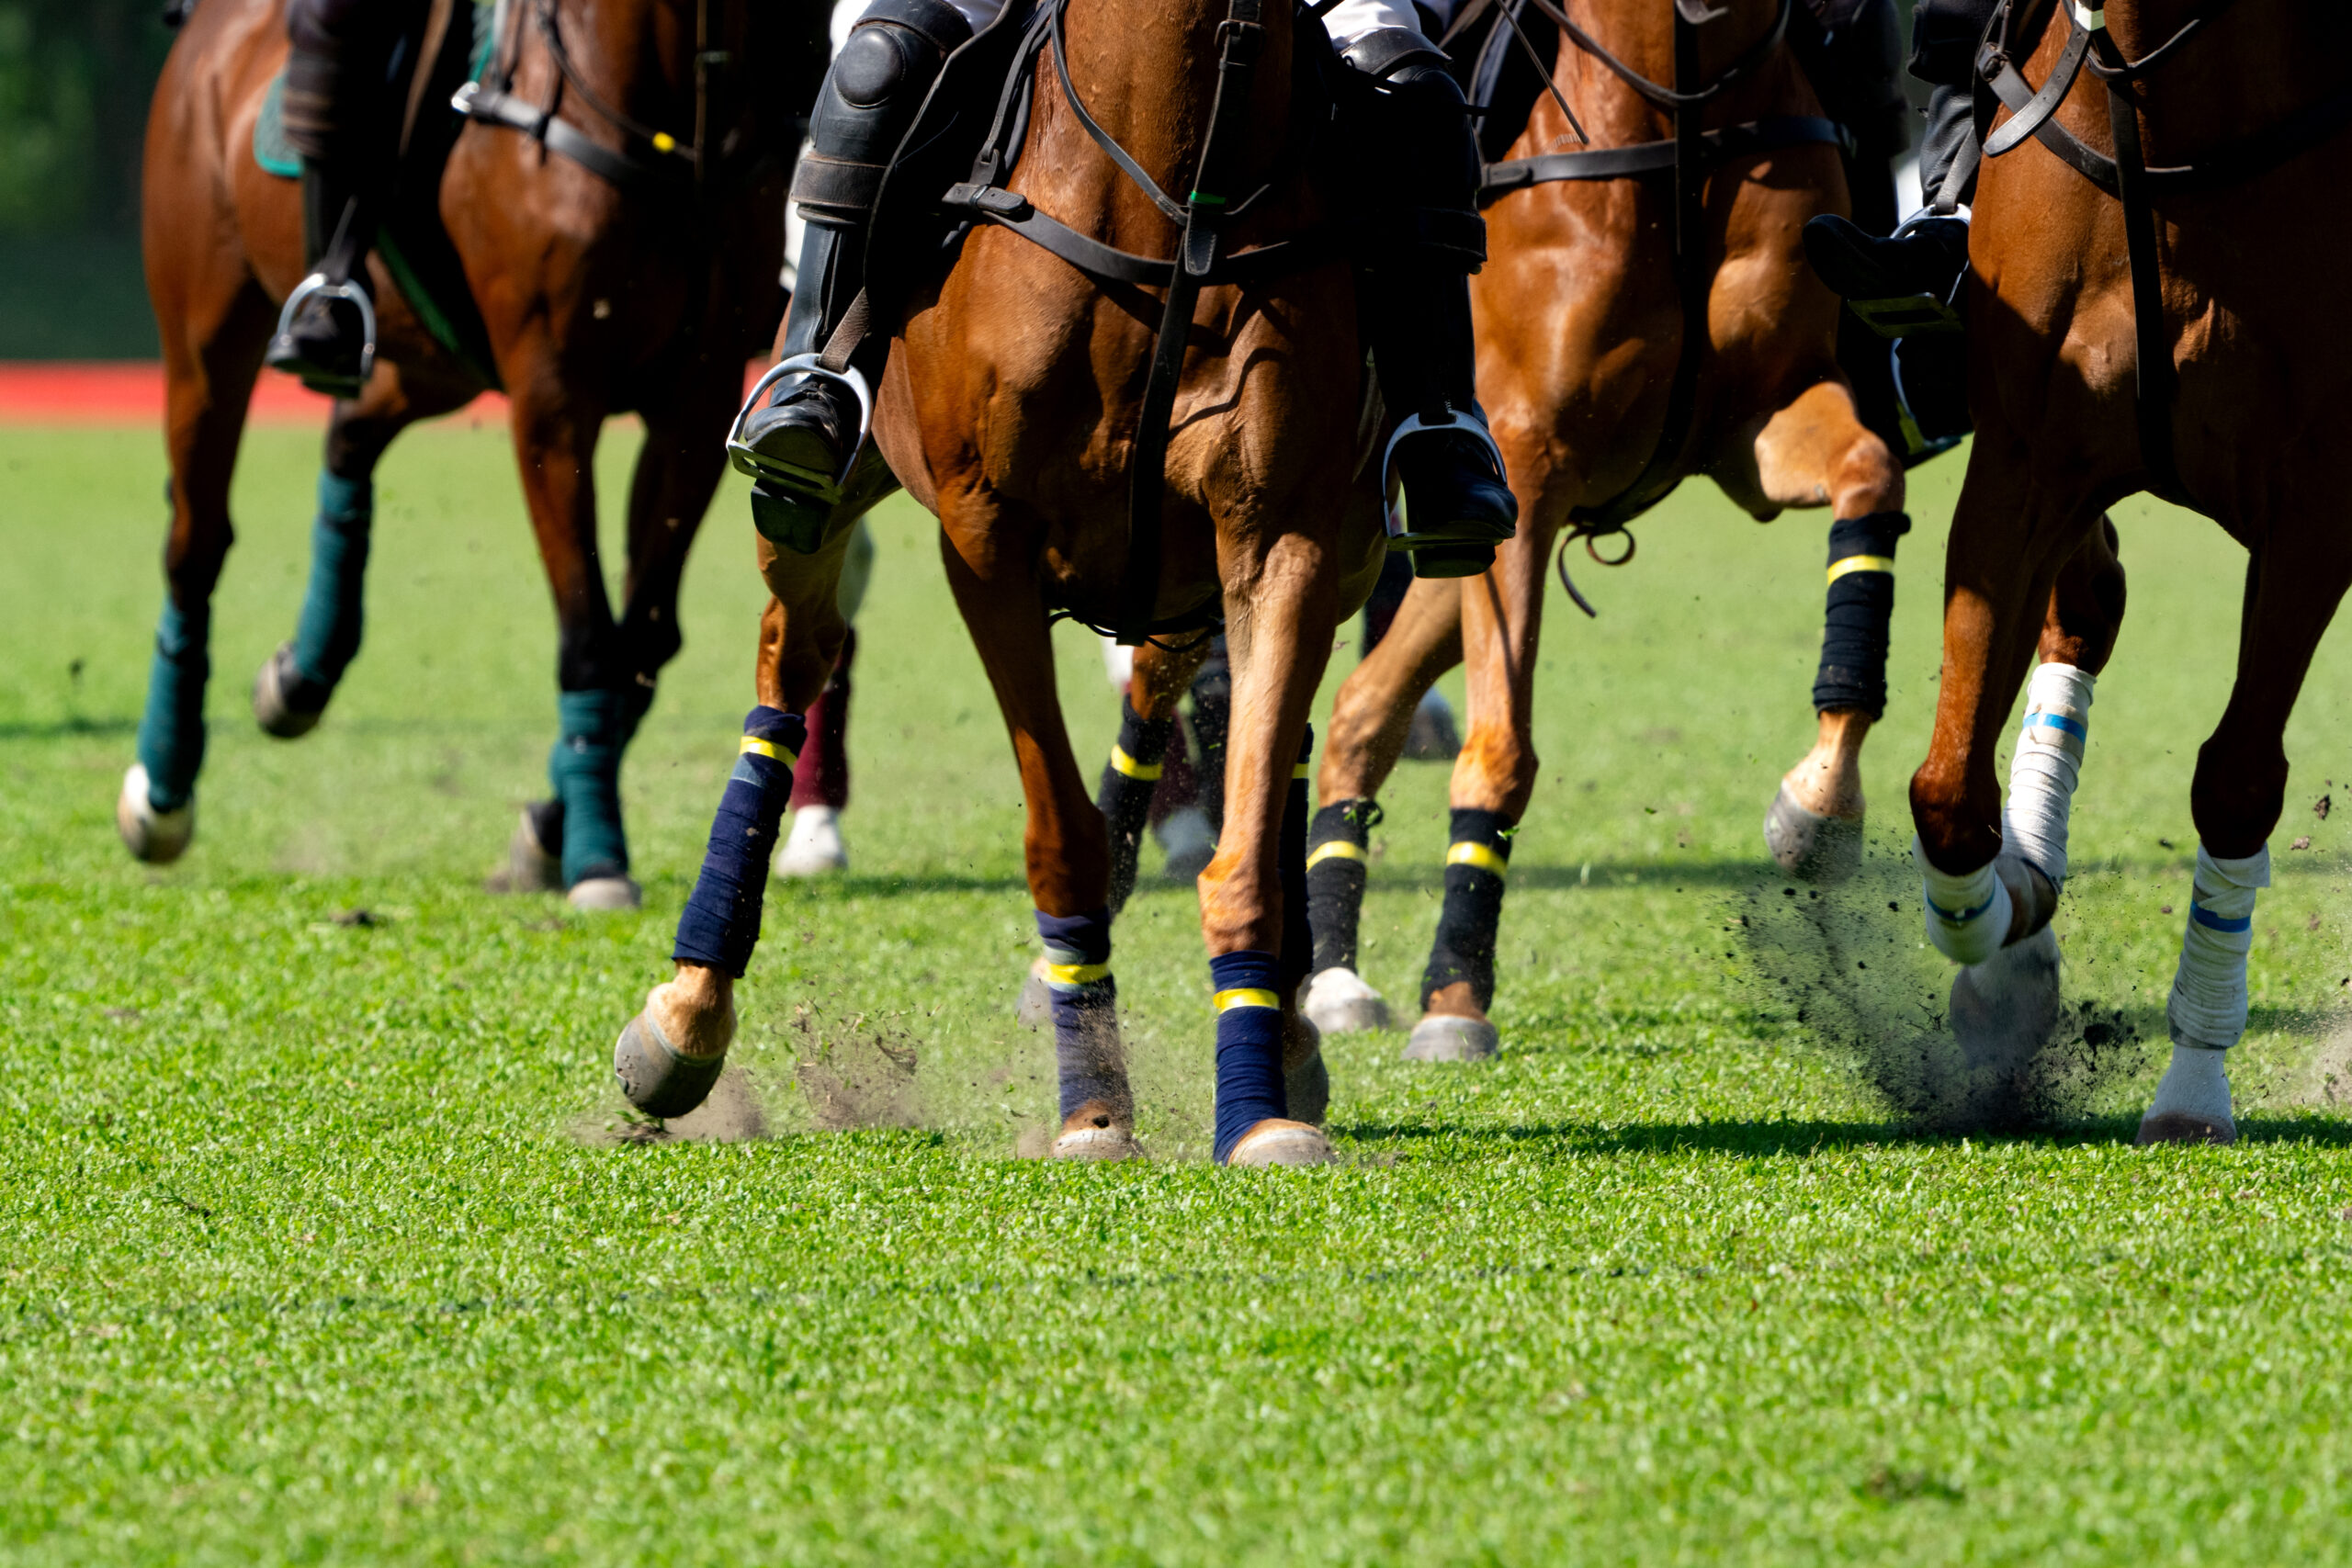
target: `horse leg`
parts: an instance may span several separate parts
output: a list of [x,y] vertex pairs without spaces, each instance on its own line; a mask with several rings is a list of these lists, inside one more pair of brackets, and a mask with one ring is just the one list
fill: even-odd
[[634,908],[642,897],[630,876],[618,787],[623,750],[651,690],[640,684],[611,613],[598,547],[593,464],[603,411],[584,405],[550,361],[509,380],[513,400],[512,425],[527,508],[554,597],[560,630],[559,680],[560,731],[548,763],[553,799],[526,808],[511,846],[507,874],[492,884],[520,892],[560,882],[573,906],[584,909]]
[[362,643],[364,584],[372,519],[372,471],[392,440],[412,423],[463,406],[474,390],[463,384],[428,381],[413,388],[389,360],[356,400],[337,402],[331,417],[318,486],[311,570],[295,636],[266,660],[252,683],[252,708],[262,730],[279,739],[297,739],[317,727],[343,673]]
[[1813,384],[1768,421],[1753,445],[1757,483],[1765,499],[1776,505],[1831,505],[1826,623],[1820,667],[1813,692],[1818,729],[1813,749],[1783,779],[1765,820],[1765,840],[1775,860],[1792,874],[1815,881],[1838,880],[1860,864],[1864,809],[1859,759],[1865,737],[1883,710],[1896,542],[1908,530],[1903,471],[1882,440],[1859,423],[1849,390],[1838,381]]
[[[2037,664],[2027,682],[2026,713],[2016,740],[2003,816],[2004,849],[2041,872],[2055,893],[2062,891],[2067,870],[2067,822],[2087,739],[2087,725],[2095,682],[2112,652],[2124,611],[2126,584],[2113,525],[2104,515],[2058,572],[2041,634]],[[2054,930],[2045,925],[1981,963],[1962,967],[1952,985],[1948,1017],[1965,1058],[1996,1078],[2022,1066],[2046,1043],[2058,1019],[2061,998],[2060,955]]]
[[[1045,956],[1055,1032],[1061,1128],[1052,1150],[1059,1158],[1117,1159],[1135,1155],[1133,1103],[1117,1023],[1111,959],[1110,848],[1102,816],[1093,806],[1069,741],[1058,699],[1047,614],[1031,565],[1035,552],[1012,542],[1043,529],[1000,502],[966,492],[943,506],[943,557],[951,588],[985,667],[1010,735],[1026,801],[1025,863]],[[981,541],[979,563],[968,558],[958,540]]]
[[853,532],[837,597],[842,618],[849,626],[837,663],[807,715],[808,735],[801,766],[797,767],[791,801],[792,827],[773,868],[781,874],[806,876],[847,870],[848,859],[838,819],[849,802],[851,773],[846,743],[853,694],[853,669],[859,646],[854,624],[869,581],[875,552],[870,530],[862,519]]
[[1121,730],[1101,775],[1095,802],[1105,820],[1111,856],[1109,905],[1115,918],[1131,894],[1136,879],[1141,841],[1147,829],[1154,795],[1166,769],[1168,748],[1175,730],[1179,707],[1208,655],[1211,637],[1203,634],[1182,645],[1148,644],[1136,651],[1127,691],[1122,701]]
[[233,537],[228,495],[249,401],[273,321],[269,303],[237,261],[208,256],[187,265],[213,269],[192,277],[164,272],[169,261],[158,261],[153,294],[162,325],[167,368],[167,436],[172,517],[164,560],[168,594],[158,623],[149,688],[138,738],[138,757],[126,774],[117,805],[118,833],[135,858],[156,864],[177,860],[193,838],[196,784],[205,750],[204,696],[208,679],[210,596]]
[[738,754],[711,829],[706,858],[676,931],[673,978],[650,989],[642,1010],[625,1026],[615,1046],[615,1075],[627,1097],[641,1112],[659,1117],[681,1116],[701,1103],[722,1070],[737,1028],[732,985],[744,975],[757,944],[770,863],[806,737],[805,716],[838,657],[846,628],[837,604],[837,587],[852,531],[844,530],[812,557],[783,554],[761,537],[757,556],[773,597],[763,614],[754,674],[757,703],[747,716]]
[[1441,675],[1463,660],[1462,582],[1458,580],[1416,580],[1385,633],[1349,675],[1336,696],[1316,795],[1323,804],[1314,816],[1308,837],[1306,883],[1314,950],[1306,1011],[1323,1033],[1394,1028],[1389,1004],[1358,973],[1361,913],[1367,882],[1370,833],[1382,818],[1375,794],[1403,753],[1419,703]]
[[2166,1010],[2173,1056],[2138,1134],[2138,1142],[2232,1142],[2235,1134],[2223,1058],[2245,1032],[2248,1009],[2245,974],[2257,891],[2271,882],[2267,840],[2281,813],[2289,769],[2281,738],[2312,658],[2352,579],[2352,545],[2339,528],[2316,522],[2332,511],[2332,498],[2305,496],[2307,509],[2281,508],[2281,514],[2305,520],[2300,526],[2272,525],[2252,548],[2246,581],[2236,679],[2221,723],[2200,750],[2192,784],[2192,814],[2200,840],[2182,949]]
[[[1272,537],[1231,528],[1219,519],[1234,701],[1227,750],[1226,813],[1217,852],[1200,879],[1203,926],[1218,1014],[1215,1158],[1235,1166],[1316,1164],[1330,1158],[1330,1145],[1319,1126],[1329,1091],[1317,1028],[1296,1010],[1312,962],[1306,869],[1312,733],[1308,721],[1337,625],[1340,584],[1324,570],[1321,546],[1297,534]],[[1251,556],[1233,559],[1237,535]]]

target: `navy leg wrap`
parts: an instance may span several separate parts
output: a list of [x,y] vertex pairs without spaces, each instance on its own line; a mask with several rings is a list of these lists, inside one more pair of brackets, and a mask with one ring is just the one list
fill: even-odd
[[1096,804],[1105,818],[1111,852],[1110,911],[1122,909],[1136,881],[1141,840],[1147,831],[1152,797],[1164,771],[1164,758],[1174,724],[1173,717],[1150,721],[1138,716],[1130,701],[1123,700],[1121,732],[1101,778]]
[[1452,984],[1468,980],[1477,1007],[1483,1011],[1491,1004],[1495,984],[1494,962],[1513,824],[1500,813],[1455,807],[1451,813],[1451,841],[1445,872],[1443,902],[1436,936],[1421,985],[1421,1000],[1425,1009],[1431,995]]
[[628,861],[617,786],[628,724],[629,692],[626,687],[562,692],[560,696],[560,737],[549,754],[548,775],[557,798],[563,803],[562,875],[568,888],[589,877],[627,874]]
[[151,803],[158,811],[176,810],[191,798],[205,750],[204,695],[209,674],[209,604],[187,615],[168,599],[159,618],[145,709],[138,735],[138,755],[148,774]]
[[1285,995],[1294,997],[1311,971],[1313,942],[1306,865],[1309,812],[1309,782],[1314,735],[1311,725],[1306,730],[1287,793],[1278,841],[1278,874],[1283,906],[1281,973]]
[[363,631],[363,589],[369,547],[372,514],[372,488],[369,479],[345,479],[322,470],[318,479],[318,511],[314,518],[311,574],[293,644],[294,668],[305,681],[333,689],[361,645]]
[[745,971],[759,937],[764,889],[780,822],[791,795],[793,768],[805,739],[804,717],[761,705],[745,716],[743,745],[714,819],[705,862],[678,926],[673,960],[700,964],[739,978]]
[[1055,1025],[1059,1111],[1065,1121],[1090,1104],[1102,1107],[1119,1122],[1132,1121],[1132,1100],[1117,1032],[1115,981],[1110,971],[1112,914],[1107,908],[1085,916],[1057,917],[1035,910],[1035,921],[1046,949]]
[[1355,799],[1328,804],[1315,814],[1307,837],[1306,865],[1306,905],[1312,931],[1314,973],[1334,967],[1357,968],[1360,919],[1366,885],[1370,830],[1383,820],[1380,807],[1372,799]]
[[1826,625],[1821,660],[1812,697],[1817,711],[1864,711],[1875,719],[1883,716],[1886,697],[1885,671],[1894,586],[1894,569],[1896,542],[1911,526],[1906,513],[1885,513],[1835,522],[1830,533]]
[[1218,1010],[1214,1158],[1222,1164],[1243,1135],[1260,1121],[1288,1116],[1283,1068],[1283,1014],[1278,991],[1282,970],[1277,955],[1257,950],[1245,950],[1211,958],[1210,964]]

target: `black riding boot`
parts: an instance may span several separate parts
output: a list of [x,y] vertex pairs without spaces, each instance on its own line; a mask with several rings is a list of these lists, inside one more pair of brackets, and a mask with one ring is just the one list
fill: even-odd
[[1968,203],[1973,197],[1977,158],[1970,94],[1962,88],[1939,86],[1932,93],[1920,163],[1924,209],[1887,238],[1873,237],[1847,219],[1826,214],[1809,220],[1803,233],[1807,257],[1826,285],[1853,304],[1857,312],[1889,337],[1915,331],[1955,328],[1957,290],[1968,265]]
[[1515,532],[1519,510],[1475,395],[1475,355],[1467,278],[1485,260],[1484,224],[1476,206],[1480,160],[1461,88],[1446,70],[1444,57],[1416,31],[1391,28],[1366,34],[1342,51],[1341,60],[1372,81],[1362,99],[1368,164],[1385,183],[1381,206],[1395,221],[1364,276],[1374,366],[1388,412],[1402,423],[1385,461],[1406,493],[1407,532],[1391,536],[1391,546],[1414,552],[1418,573],[1437,578],[1474,575],[1492,565],[1495,546]]
[[866,344],[887,344],[888,334],[869,335],[859,321],[835,366],[817,367],[812,360],[831,348],[864,284],[866,235],[879,186],[947,57],[972,35],[967,19],[943,0],[876,0],[851,33],[831,66],[810,124],[810,146],[795,176],[793,196],[808,227],[780,363],[754,395],[729,446],[736,467],[754,479],[753,518],[761,533],[784,547],[808,554],[819,548],[851,461],[865,435],[871,389],[881,368]]
[[271,367],[297,375],[310,389],[344,400],[357,396],[370,371],[375,352],[372,291],[363,263],[373,241],[376,224],[371,181],[352,178],[346,163],[304,156],[301,178],[308,276],[288,299],[265,359]]

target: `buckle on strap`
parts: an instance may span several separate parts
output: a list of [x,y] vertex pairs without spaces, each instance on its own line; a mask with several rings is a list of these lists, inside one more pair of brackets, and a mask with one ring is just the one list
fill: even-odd
[[356,306],[361,317],[364,339],[357,376],[363,384],[370,377],[376,357],[377,322],[370,296],[354,281],[332,282],[323,272],[314,272],[304,278],[289,294],[282,307],[276,332],[280,337],[289,333],[298,310],[312,298],[346,300]]
[[860,421],[857,440],[849,444],[839,473],[821,482],[825,495],[836,498],[847,481],[870,434],[874,408],[874,397],[864,375],[853,365],[837,371],[823,365],[823,355],[813,352],[788,356],[766,371],[754,385],[729,432],[726,446],[733,468],[754,479],[777,483],[798,493],[812,493],[815,477],[802,470],[777,465],[762,456],[743,439],[744,426],[754,411],[763,406],[771,389],[787,377],[827,379],[847,388],[858,402]]

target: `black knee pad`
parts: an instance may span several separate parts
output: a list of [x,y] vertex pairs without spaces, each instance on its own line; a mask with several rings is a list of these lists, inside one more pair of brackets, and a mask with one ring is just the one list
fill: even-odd
[[850,225],[865,220],[890,164],[948,56],[971,37],[971,27],[960,12],[942,0],[876,0],[844,42],[825,79],[810,124],[811,151],[802,159],[792,192],[804,218],[814,223]]

